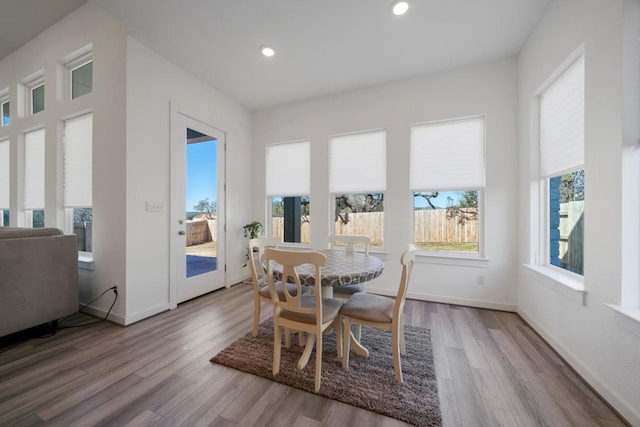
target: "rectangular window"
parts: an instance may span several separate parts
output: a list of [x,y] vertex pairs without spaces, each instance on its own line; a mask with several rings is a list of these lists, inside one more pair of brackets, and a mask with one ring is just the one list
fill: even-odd
[[1,102],[0,107],[2,118],[1,124],[2,126],[6,126],[10,124],[10,101],[6,100],[6,101]]
[[266,151],[266,193],[270,207],[271,236],[281,236],[285,242],[309,243],[309,229],[310,217],[309,204],[310,182],[310,140],[267,145]]
[[65,233],[78,235],[78,249],[82,251],[91,252],[92,244],[92,120],[92,113],[83,115],[64,121],[63,147],[64,167],[63,171],[65,220]]
[[410,158],[410,184],[414,197],[413,240],[416,247],[429,251],[480,253],[480,203],[485,181],[485,126],[484,117],[472,117],[415,125],[411,127]]
[[540,258],[546,260],[545,264],[558,267],[577,274],[583,275],[584,217],[585,173],[584,166],[584,57],[581,57],[556,79],[540,94],[540,166],[541,186],[546,206],[543,210],[541,230],[544,252]]
[[38,129],[24,134],[24,183],[23,208],[25,211],[25,222],[26,226],[39,227],[44,227],[44,222],[45,160],[45,129]]
[[45,87],[44,83],[42,83],[30,89],[31,93],[31,114],[35,114],[45,109]]
[[89,61],[71,69],[71,98],[74,99],[78,97],[92,92],[92,70],[93,62]]
[[5,140],[0,142],[0,226],[8,226],[10,202],[9,196],[10,190],[10,140]]
[[384,193],[386,189],[386,131],[382,130],[364,132],[330,137],[329,168],[330,192],[333,199],[334,213],[334,235],[366,235],[371,238],[373,247],[384,247]]

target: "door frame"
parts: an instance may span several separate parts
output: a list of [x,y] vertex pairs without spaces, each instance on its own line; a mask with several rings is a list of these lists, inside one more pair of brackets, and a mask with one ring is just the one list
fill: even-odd
[[178,207],[178,193],[186,191],[182,186],[185,178],[176,179],[175,173],[178,160],[184,160],[184,155],[174,152],[179,145],[176,140],[184,141],[185,137],[182,127],[184,119],[200,123],[205,127],[212,129],[224,136],[223,146],[217,149],[223,151],[223,174],[218,176],[218,190],[217,199],[219,207],[222,200],[223,224],[218,222],[217,247],[222,249],[224,256],[223,263],[219,262],[217,268],[222,277],[222,285],[214,289],[218,289],[227,286],[226,257],[227,250],[226,231],[226,219],[227,215],[226,200],[226,132],[202,119],[201,115],[195,114],[190,110],[170,100],[169,142],[170,156],[170,197],[169,230],[169,308],[174,309],[178,304],[178,288],[180,281],[176,265],[178,254],[184,254],[184,245],[181,240],[174,238],[183,227],[177,223],[177,218],[185,214],[177,215],[185,210],[184,206]]

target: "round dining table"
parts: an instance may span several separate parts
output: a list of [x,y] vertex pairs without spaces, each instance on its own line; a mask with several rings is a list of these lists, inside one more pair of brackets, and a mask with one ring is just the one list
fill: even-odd
[[[362,283],[370,281],[381,275],[383,270],[384,264],[380,259],[374,256],[360,252],[348,252],[344,250],[334,249],[328,249],[320,251],[327,256],[327,261],[326,265],[322,267],[321,274],[322,295],[326,298],[333,298],[333,288],[337,287]],[[309,264],[305,264],[296,268],[299,277],[302,285],[315,286],[315,267]],[[272,269],[275,280],[282,280],[282,266],[274,262]]]

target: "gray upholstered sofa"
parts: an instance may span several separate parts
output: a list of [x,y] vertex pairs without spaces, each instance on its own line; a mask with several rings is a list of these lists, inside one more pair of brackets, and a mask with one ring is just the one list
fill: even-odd
[[35,229],[25,228],[0,227],[0,337],[45,323],[55,321],[78,311],[79,303],[77,244],[75,235],[64,235],[58,228],[39,228]]

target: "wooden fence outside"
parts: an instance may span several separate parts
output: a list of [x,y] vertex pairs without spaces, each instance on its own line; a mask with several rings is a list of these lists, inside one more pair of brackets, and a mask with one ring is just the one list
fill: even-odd
[[582,274],[583,270],[583,255],[584,229],[583,225],[584,201],[574,201],[560,204],[560,222],[559,229],[560,233],[559,252],[560,263],[571,271]]
[[461,222],[458,217],[448,217],[446,209],[425,209],[414,211],[414,241],[417,243],[471,243],[478,242],[478,220],[468,220]]
[[186,220],[186,246],[196,245],[217,240],[216,232],[217,228],[217,220],[213,219],[214,220]]
[[[429,209],[414,211],[414,239],[416,243],[459,243],[478,242],[478,220],[469,220],[460,225],[458,218],[447,218],[447,209]],[[384,214],[379,212],[360,213],[350,214],[348,224],[338,223],[335,229],[335,234],[345,234],[366,235],[371,237],[373,246],[379,246],[383,243],[384,229]],[[283,217],[274,217],[272,221],[273,235],[283,238]],[[301,242],[309,242],[309,223],[303,223],[301,231]]]

